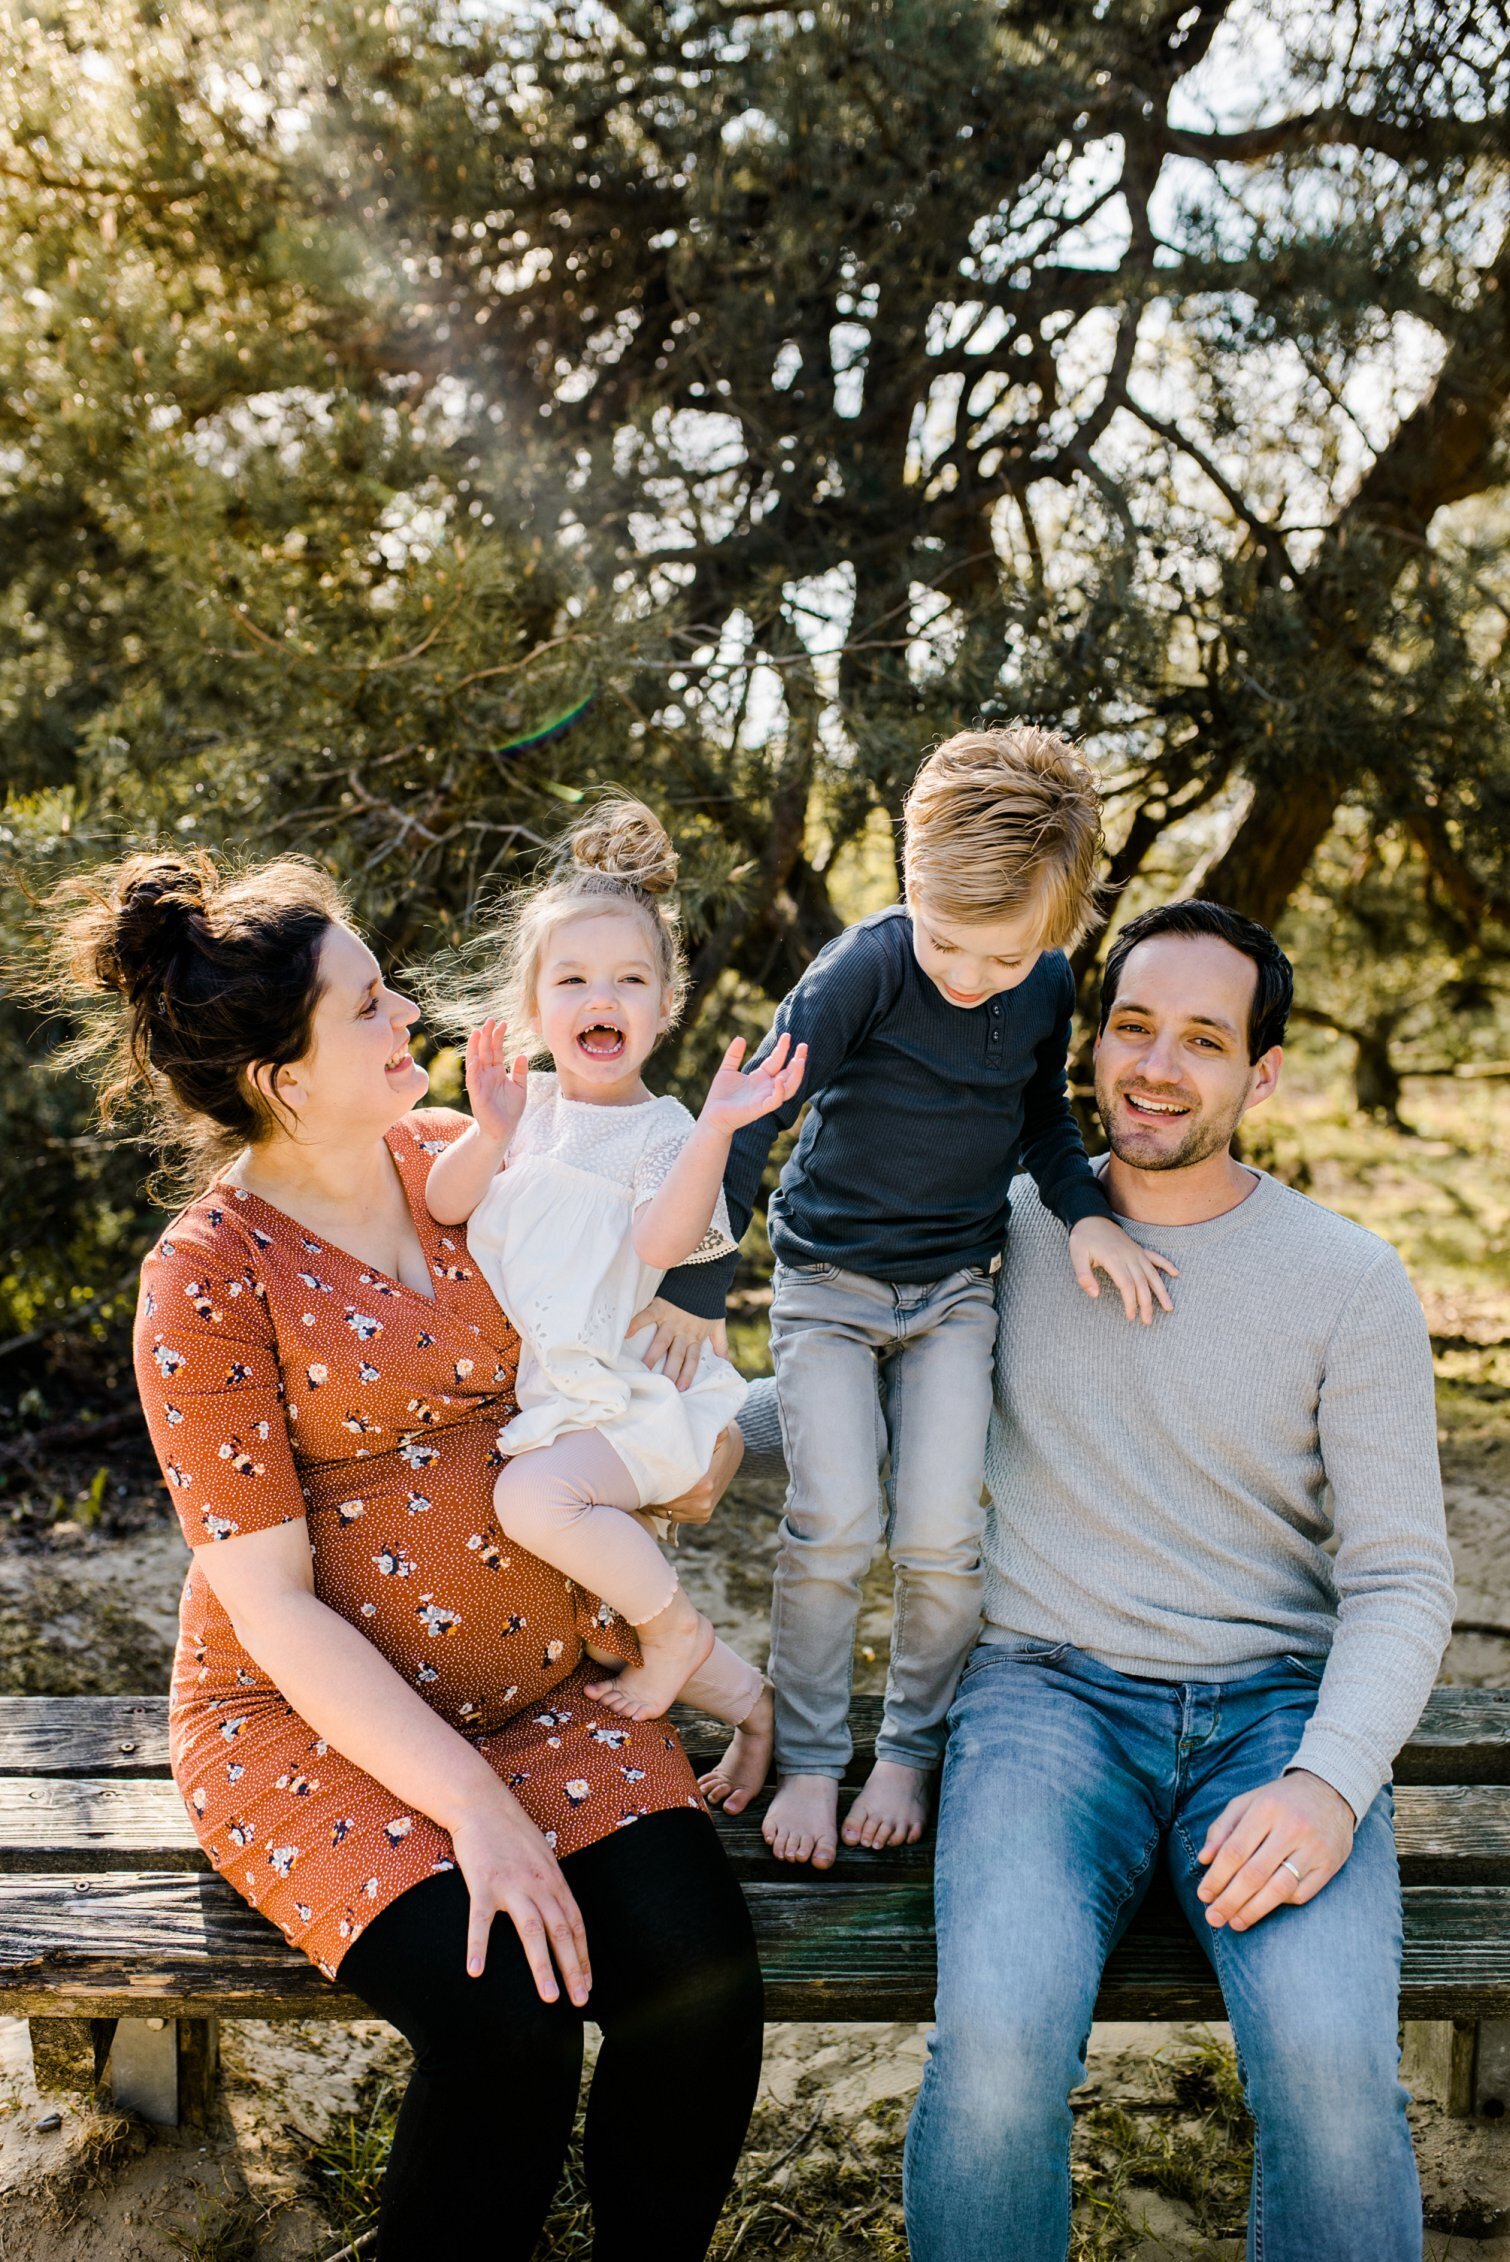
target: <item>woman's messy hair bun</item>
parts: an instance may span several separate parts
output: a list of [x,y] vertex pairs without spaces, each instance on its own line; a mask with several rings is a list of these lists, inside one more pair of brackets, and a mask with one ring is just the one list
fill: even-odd
[[678,853],[663,825],[646,804],[622,794],[605,796],[569,830],[565,844],[571,862],[583,870],[600,873],[651,898],[668,894],[676,885],[679,867]]
[[222,873],[207,853],[142,852],[60,882],[42,900],[41,951],[17,987],[32,1004],[68,1011],[77,1032],[54,1056],[59,1066],[83,1069],[96,1081],[101,1119],[108,1124],[139,1108],[156,1144],[182,1164],[174,1190],[198,1183],[237,1153],[269,1136],[279,1122],[247,1073],[257,1065],[277,1070],[305,1056],[321,991],[318,954],[328,929],[349,916],[344,898],[327,871],[305,858],[287,857]]
[[205,916],[220,879],[209,856],[200,851],[192,856],[140,855],[127,860],[111,875],[96,916],[83,919],[75,936],[74,970],[103,989],[114,990],[133,1007],[157,990],[171,996],[171,973],[176,958],[205,938]]

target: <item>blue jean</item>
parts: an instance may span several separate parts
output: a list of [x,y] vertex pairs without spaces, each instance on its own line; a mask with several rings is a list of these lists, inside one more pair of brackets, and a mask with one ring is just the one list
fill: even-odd
[[907,2225],[913,2262],[1064,2262],[1070,2229],[1070,2090],[1082,2080],[1100,1972],[1162,1862],[1221,1983],[1257,2135],[1248,2245],[1249,2262],[1421,2262],[1421,2197],[1397,2069],[1401,1904],[1389,1791],[1382,1791],[1359,1825],[1351,1858],[1310,1904],[1281,1907],[1245,1933],[1210,1929],[1195,1893],[1203,1873],[1196,1857],[1211,1822],[1232,1797],[1277,1778],[1291,1759],[1316,1698],[1317,1672],[1289,1659],[1228,1685],[1139,1681],[1101,1666],[1070,1645],[982,1644],[967,1664],[952,1712],[941,1794],[936,1871],[939,1989],[925,2075],[908,2134],[905,2175]]
[[[983,1468],[996,1326],[994,1280],[972,1267],[927,1284],[892,1284],[834,1267],[777,1267],[772,1305],[771,1345],[789,1479],[774,1579],[770,1673],[775,1689],[777,1765],[782,1772],[841,1776],[851,1751],[848,1717],[853,1646],[863,1577],[883,1536],[891,1551],[895,1585],[892,1645],[878,1755],[921,1769],[937,1767],[959,1669],[980,1631]],[[891,1475],[884,1501],[879,1466],[889,1446]]]

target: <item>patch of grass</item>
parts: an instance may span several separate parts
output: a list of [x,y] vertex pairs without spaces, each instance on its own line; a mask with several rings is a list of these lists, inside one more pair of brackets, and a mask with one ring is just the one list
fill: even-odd
[[310,2150],[307,2164],[316,2203],[337,2236],[337,2244],[353,2242],[376,2223],[382,2184],[394,2131],[401,2094],[387,2074],[377,2073],[364,2083],[354,2112],[334,2122],[323,2139]]
[[268,2215],[245,2193],[227,2187],[221,2191],[196,2192],[194,2214],[189,2221],[171,2221],[163,2224],[163,2235],[171,2248],[187,2262],[253,2262],[263,2247]]
[[1126,2262],[1140,2250],[1145,2234],[1138,2193],[1154,2193],[1185,2206],[1193,2220],[1190,2262],[1211,2262],[1245,2233],[1252,2164],[1252,2132],[1233,2053],[1213,2037],[1203,2034],[1165,2059],[1152,2061],[1149,2069],[1162,2094],[1141,2108],[1112,2103],[1091,2106],[1077,2116],[1073,2181],[1075,2205],[1070,2262]]
[[[1201,2035],[1149,2069],[1159,2092],[1144,2105],[1092,2104],[1076,2115],[1071,2262],[1130,2262],[1146,2238],[1140,2196],[1155,2193],[1184,2204],[1192,2218],[1191,2262],[1214,2262],[1226,2243],[1243,2235],[1252,2162],[1251,2131],[1232,2052],[1212,2037]],[[910,2100],[897,2098],[877,2104],[855,2125],[832,2118],[824,2108],[758,2106],[710,2253],[714,2262],[903,2262],[907,2252],[901,2189],[902,2151]],[[398,2100],[390,2081],[379,2077],[355,2114],[338,2124],[310,2156],[322,2209],[340,2241],[354,2241],[374,2220]],[[592,2250],[591,2208],[582,2173],[580,2120],[539,2250],[543,2262],[587,2262]],[[230,2253],[212,2262],[240,2262]]]

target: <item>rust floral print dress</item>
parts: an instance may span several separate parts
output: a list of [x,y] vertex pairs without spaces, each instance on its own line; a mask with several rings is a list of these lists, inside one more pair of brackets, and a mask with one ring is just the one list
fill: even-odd
[[[502,1539],[491,1513],[500,1428],[513,1416],[518,1337],[469,1258],[464,1228],[439,1228],[427,1214],[423,1189],[433,1158],[467,1126],[464,1116],[436,1109],[406,1116],[388,1136],[435,1286],[434,1302],[316,1237],[251,1193],[216,1184],[175,1219],[144,1263],[135,1341],[140,1394],[165,1479],[191,1549],[306,1519],[318,1599],[359,1628],[431,1707],[477,1746],[563,1857],[654,1811],[701,1804],[688,1762],[666,1722],[630,1723],[586,1700],[583,1636],[633,1659],[633,1635],[554,1569]],[[333,1978],[346,1948],[393,1898],[453,1858],[449,1836],[316,1736],[243,1649],[196,1563],[184,1586],[170,1708],[171,1767],[209,1859],[241,1895]]]

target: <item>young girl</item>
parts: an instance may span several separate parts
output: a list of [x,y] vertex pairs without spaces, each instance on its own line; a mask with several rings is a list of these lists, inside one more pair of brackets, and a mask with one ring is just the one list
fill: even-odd
[[[772,1698],[764,1678],[725,1646],[686,1596],[640,1513],[685,1492],[707,1469],[718,1433],[737,1415],[747,1387],[731,1366],[706,1347],[698,1375],[684,1392],[638,1357],[648,1336],[627,1333],[668,1268],[733,1252],[721,1187],[732,1134],[796,1094],[806,1051],[775,1047],[755,1074],[740,1075],[743,1040],[731,1044],[696,1123],[675,1098],[651,1096],[640,1075],[649,1053],[679,1012],[685,980],[675,917],[665,898],[676,878],[677,856],[662,826],[644,805],[617,797],[600,805],[569,834],[554,878],[522,896],[498,938],[503,947],[502,1017],[488,1017],[467,1041],[467,1081],[474,1125],[433,1164],[426,1199],[437,1222],[468,1225],[468,1248],[522,1337],[517,1417],[499,1434],[509,1458],[494,1491],[502,1532],[604,1600],[636,1627],[644,1662],[587,1689],[593,1700],[631,1719],[659,1716],[680,1693],[741,1731],[710,1788],[737,1811],[764,1779],[771,1743]],[[555,1072],[530,1074],[525,1051],[506,1059],[507,1028],[530,1031]]]

